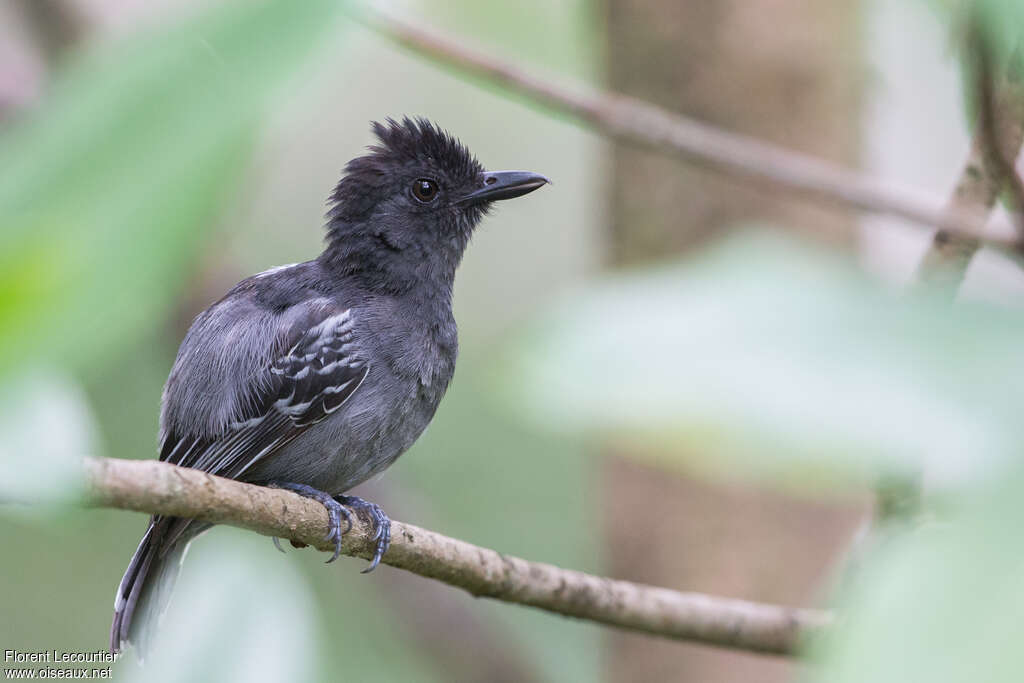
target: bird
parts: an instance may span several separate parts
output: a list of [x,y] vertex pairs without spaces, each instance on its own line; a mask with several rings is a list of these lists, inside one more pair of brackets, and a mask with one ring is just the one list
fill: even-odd
[[[390,543],[390,519],[378,505],[345,493],[388,467],[416,441],[432,419],[453,376],[458,349],[457,329],[451,306],[455,273],[474,230],[496,201],[520,197],[550,182],[544,175],[525,171],[487,172],[463,143],[429,119],[409,116],[371,124],[377,142],[347,164],[327,203],[325,250],[314,260],[273,268],[243,280],[194,319],[181,344],[162,393],[158,442],[159,460],[244,482],[285,489],[322,503],[328,511],[332,561],[340,555],[342,535],[351,527],[351,515],[363,510],[375,524],[375,553],[364,573],[377,567]],[[152,641],[188,544],[212,525],[183,518],[154,515],[117,587],[109,648],[115,653],[130,645],[144,652]]]

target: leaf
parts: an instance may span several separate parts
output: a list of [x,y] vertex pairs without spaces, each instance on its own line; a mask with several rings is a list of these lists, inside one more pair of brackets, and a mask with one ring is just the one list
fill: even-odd
[[929,474],[952,479],[983,471],[1018,452],[1022,429],[1018,413],[1024,399],[1024,321],[1015,312],[962,305],[952,309],[937,299],[896,295],[877,286],[838,257],[776,237],[746,235],[691,261],[614,275],[563,298],[512,348],[503,374],[510,404],[535,423],[554,429],[626,437],[639,446],[630,450],[673,464],[696,457],[736,472],[761,472],[790,477],[826,476],[838,481],[929,466]]
[[230,3],[175,26],[158,29],[86,58],[61,75],[41,108],[2,131],[0,151],[5,166],[0,185],[0,373],[33,357],[86,366],[112,357],[171,306],[187,272],[189,259],[239,181],[260,120],[315,46],[323,41],[341,4],[324,0],[299,3],[276,0]]
[[990,63],[987,68],[995,86],[999,87],[1004,74],[1010,73],[1014,82],[1020,82],[1024,56],[1024,4],[1016,0],[928,0],[949,27],[952,47],[959,58],[964,105],[967,120],[972,129],[978,125],[981,88],[977,81],[980,68],[978,40],[983,41]]
[[10,382],[0,386],[0,500],[28,501],[36,504],[29,506],[4,506],[4,512],[37,514],[48,508],[37,503],[70,502],[77,497],[82,483],[80,463],[83,455],[96,454],[98,447],[98,430],[84,394],[76,383],[53,369],[25,370]]
[[982,28],[985,32],[997,57],[1002,60],[1008,57],[1013,51],[1021,46],[1021,41],[1024,36],[1024,5],[1016,0],[929,0],[929,2],[950,24],[955,34],[961,34],[968,19],[972,14],[980,20]]
[[140,667],[131,651],[115,667],[118,680],[157,683],[181,681],[258,682],[329,680],[318,669],[318,650],[322,644],[317,623],[318,607],[304,577],[295,569],[296,565],[267,547],[270,540],[234,530],[215,528],[216,544],[197,540],[196,552],[189,552],[168,610],[157,631],[155,648]]
[[1024,652],[1017,644],[1019,625],[1024,617],[1024,539],[1019,531],[1019,521],[1024,513],[1024,478],[1018,466],[1009,476],[986,483],[958,501],[955,510],[940,524],[933,524],[915,533],[883,538],[869,554],[839,605],[840,619],[825,641],[816,644],[812,653],[817,665],[806,679],[834,683],[869,681],[875,683],[921,681],[936,683],[975,681],[1016,683],[1024,678]]

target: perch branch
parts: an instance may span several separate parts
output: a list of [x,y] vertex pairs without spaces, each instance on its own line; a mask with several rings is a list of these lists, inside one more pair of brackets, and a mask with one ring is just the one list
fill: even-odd
[[1018,252],[1024,250],[1019,238],[986,237],[986,217],[957,206],[943,208],[936,199],[893,188],[890,184],[835,165],[664,110],[652,104],[630,97],[567,87],[529,73],[509,63],[470,48],[436,32],[365,7],[357,12],[357,18],[384,36],[424,56],[481,77],[550,110],[575,117],[612,138],[728,173],[753,178],[788,190],[821,203],[897,217],[935,228],[964,239],[980,240],[1002,250]]
[[[400,522],[392,522],[392,544],[382,562],[460,588],[474,595],[535,607],[555,613],[660,636],[756,652],[784,655],[793,654],[804,639],[822,630],[832,621],[828,613],[676,591],[609,579],[516,558]],[[89,458],[84,460],[85,502],[89,505],[192,518],[218,524],[228,524],[271,536],[286,538],[324,550],[333,549],[324,540],[329,519],[321,504],[287,491],[251,485],[160,462]],[[342,553],[369,559],[374,545],[370,520],[361,517],[344,538]]]

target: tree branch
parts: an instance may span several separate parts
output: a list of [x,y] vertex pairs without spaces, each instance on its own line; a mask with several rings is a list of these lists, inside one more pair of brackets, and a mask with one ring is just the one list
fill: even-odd
[[[609,579],[516,558],[400,522],[392,522],[392,544],[382,562],[463,589],[473,595],[526,605],[569,616],[660,636],[769,654],[792,655],[803,641],[832,622],[828,613],[682,592]],[[85,502],[89,505],[192,518],[251,530],[265,535],[286,538],[326,551],[334,548],[324,541],[329,520],[321,504],[287,491],[251,485],[152,460],[145,461],[87,458],[84,462]],[[372,523],[362,516],[344,538],[342,553],[369,559],[374,547]]]
[[985,237],[986,217],[957,206],[942,208],[940,201],[914,193],[893,189],[890,184],[832,164],[664,110],[644,101],[620,95],[571,89],[531,74],[511,64],[469,48],[445,36],[365,7],[356,14],[359,20],[386,37],[422,55],[483,78],[548,109],[576,117],[610,137],[725,172],[754,178],[822,203],[893,216],[941,229],[949,235],[977,240],[1006,251],[1024,252],[1020,238]]
[[[1008,191],[1020,238],[1024,203],[1024,188],[1014,166],[1024,141],[1024,56],[1019,48],[1011,55],[1005,74],[996,76],[990,47],[976,16],[970,22],[967,48],[971,55],[978,105],[978,119],[969,156],[947,207],[947,212],[959,214],[974,213],[978,221],[986,221],[1004,187]],[[963,280],[970,262],[982,242],[976,237],[939,229],[917,270],[917,282],[944,291],[952,300]]]
[[66,51],[81,41],[88,28],[88,23],[80,10],[65,0],[21,0],[17,4],[30,25],[42,52],[52,67]]

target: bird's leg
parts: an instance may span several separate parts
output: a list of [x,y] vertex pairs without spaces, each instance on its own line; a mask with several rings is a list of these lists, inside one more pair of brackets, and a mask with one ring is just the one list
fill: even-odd
[[[321,503],[326,508],[329,518],[329,531],[324,540],[334,541],[334,553],[327,563],[333,562],[340,555],[342,544],[342,535],[352,528],[351,513],[337,500],[329,494],[307,485],[283,482],[270,482],[270,487],[288,490]],[[340,522],[343,516],[347,524],[346,530],[342,531]],[[275,537],[275,546],[280,550],[280,546]]]
[[370,564],[362,573],[372,572],[379,564],[383,555],[387,552],[390,544],[391,532],[391,521],[385,512],[377,505],[356,496],[343,496],[334,498],[337,502],[357,512],[363,509],[367,510],[375,528],[375,534],[372,540],[377,540],[375,552]]

